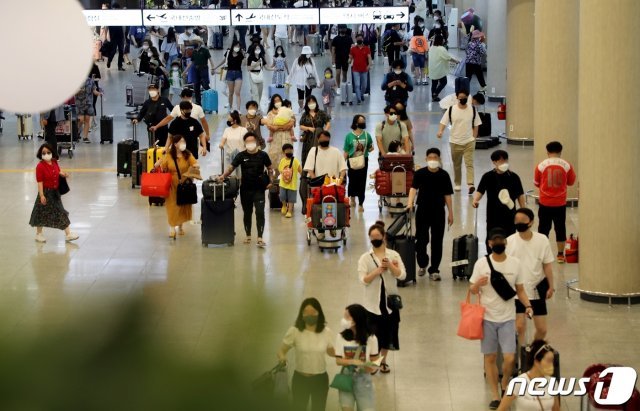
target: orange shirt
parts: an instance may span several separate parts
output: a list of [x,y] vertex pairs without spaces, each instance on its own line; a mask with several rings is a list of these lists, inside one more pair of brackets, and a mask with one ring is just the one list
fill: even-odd
[[413,36],[411,39],[410,44],[410,48],[412,52],[416,52],[419,54],[423,54],[427,52],[429,47],[426,38],[423,36]]
[[576,178],[576,174],[571,164],[559,157],[552,157],[543,161],[535,168],[534,181],[535,186],[539,188],[540,193],[539,200],[540,204],[549,207],[558,207],[566,205],[567,191],[567,186],[574,185]]

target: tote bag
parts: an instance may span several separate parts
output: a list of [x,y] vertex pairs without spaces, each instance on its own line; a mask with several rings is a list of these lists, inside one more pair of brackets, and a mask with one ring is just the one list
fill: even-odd
[[485,309],[480,303],[480,294],[478,294],[477,303],[473,305],[470,300],[471,292],[467,292],[466,300],[460,303],[461,317],[458,328],[457,335],[466,339],[473,340],[479,340],[483,339],[483,321]]
[[169,197],[172,177],[170,173],[164,173],[155,170],[149,173],[142,173],[141,180],[141,195],[148,197],[158,197],[165,198]]

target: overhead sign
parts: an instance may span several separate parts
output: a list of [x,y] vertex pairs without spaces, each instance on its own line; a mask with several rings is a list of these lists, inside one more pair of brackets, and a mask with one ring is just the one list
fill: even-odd
[[405,6],[400,7],[368,7],[320,8],[320,24],[369,24],[374,23],[378,24],[397,23],[409,23],[409,8]]
[[142,15],[141,10],[100,10],[83,10],[83,13],[87,21],[87,24],[92,27],[97,26],[137,26],[141,25],[142,19]]
[[285,9],[235,9],[231,10],[232,26],[265,25],[314,25],[319,24],[319,13],[317,8],[289,8]]
[[214,26],[230,26],[230,17],[229,10],[219,9],[185,9],[183,10],[143,10],[143,18],[145,26],[187,26],[191,25]]

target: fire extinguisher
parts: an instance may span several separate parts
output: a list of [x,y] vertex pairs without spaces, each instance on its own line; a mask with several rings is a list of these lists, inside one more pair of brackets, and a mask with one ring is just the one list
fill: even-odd
[[565,250],[565,259],[567,263],[578,263],[579,259],[579,250],[578,252],[579,244],[578,237],[576,237],[572,233],[566,243]]
[[507,108],[506,104],[499,104],[498,107],[497,116],[499,120],[506,120]]

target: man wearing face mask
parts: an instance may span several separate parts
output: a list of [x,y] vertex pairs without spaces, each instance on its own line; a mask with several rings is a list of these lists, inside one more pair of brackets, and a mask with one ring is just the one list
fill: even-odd
[[357,104],[361,104],[364,100],[364,95],[367,91],[369,78],[368,73],[372,63],[372,58],[369,46],[364,44],[364,38],[362,33],[358,33],[356,36],[356,46],[352,47],[349,52],[349,64],[352,65],[352,72],[354,80],[354,86],[357,100]]
[[[180,117],[173,120],[169,127],[169,136],[178,135],[183,136],[186,142],[188,151],[189,150],[197,160],[199,154],[206,157],[207,151],[206,147],[207,143],[206,136],[200,122],[192,117],[192,104],[187,101],[182,101],[179,106],[180,108]],[[169,151],[169,142],[167,142],[166,150]]]
[[256,134],[249,132],[243,137],[246,149],[237,154],[228,169],[217,180],[223,182],[236,168],[241,167],[241,177],[240,194],[243,211],[243,220],[246,237],[244,244],[251,244],[252,219],[253,211],[255,207],[257,233],[257,246],[263,248],[267,245],[263,240],[263,235],[265,223],[265,192],[271,185],[270,176],[268,183],[264,177],[273,175],[272,164],[268,154],[258,149]]
[[375,134],[378,147],[381,157],[387,156],[389,145],[394,141],[398,141],[402,143],[402,150],[406,153],[411,153],[411,146],[408,129],[405,124],[400,121],[396,108],[392,105],[385,107],[384,111],[386,116],[386,120],[376,125]]
[[[201,105],[201,88],[208,91],[210,88],[210,82],[209,73],[214,74],[215,63],[211,54],[207,48],[202,46],[203,44],[201,38],[194,39],[194,51],[191,58],[191,61],[186,68],[183,75],[186,77],[187,73],[189,73],[192,66],[195,66],[194,77],[195,98],[197,104]],[[209,69],[209,61],[211,64],[211,69]]]
[[[525,207],[525,199],[524,192],[520,178],[517,174],[509,170],[508,153],[503,150],[496,150],[491,155],[491,159],[494,165],[494,169],[484,174],[481,179],[473,200],[473,207],[477,208],[481,199],[486,192],[487,196],[487,215],[486,220],[487,232],[493,228],[500,227],[509,235],[513,234],[516,231],[514,221],[516,210],[515,205],[516,199],[521,207]],[[487,246],[489,242],[487,238]]]
[[[131,121],[135,124],[143,120],[147,126],[149,131],[151,132],[155,131],[155,138],[161,146],[167,143],[168,128],[166,126],[160,127],[153,127],[160,123],[174,107],[172,103],[166,98],[160,96],[160,92],[155,84],[151,84],[148,90],[150,98],[144,102],[138,114],[137,118]],[[149,145],[152,146],[156,141],[150,141],[154,138],[151,133],[149,135]]]
[[482,123],[475,107],[468,103],[468,91],[460,91],[456,93],[458,100],[458,104],[450,107],[444,114],[440,122],[437,137],[441,139],[446,126],[451,125],[450,137],[449,139],[454,170],[454,177],[455,191],[460,191],[462,176],[461,169],[463,158],[466,166],[466,180],[468,187],[468,194],[472,195],[475,190],[474,181],[474,170],[473,157],[475,150],[475,139],[477,138],[479,127]]
[[490,385],[492,397],[489,408],[495,410],[500,404],[500,394],[498,390],[498,379],[499,373],[496,362],[499,347],[503,353],[502,392],[506,390],[515,363],[516,341],[514,337],[516,330],[515,326],[516,310],[513,298],[506,300],[494,289],[494,282],[490,280],[493,271],[500,272],[508,284],[503,283],[504,287],[511,287],[525,308],[526,315],[531,318],[534,313],[524,287],[525,279],[522,264],[518,258],[506,255],[506,232],[500,228],[495,228],[489,231],[488,239],[492,252],[484,258],[479,258],[474,267],[469,289],[472,294],[482,293],[480,301],[485,310],[483,325],[483,338],[481,342],[481,351],[484,356],[484,366],[486,378]]
[[259,147],[263,150],[266,148],[266,143],[262,135],[261,131],[261,127],[264,123],[263,116],[259,112],[259,105],[256,101],[252,100],[246,103],[247,114],[241,114],[241,126],[247,129],[247,131],[252,132],[256,135],[258,142]]
[[[555,291],[552,264],[555,260],[548,239],[545,235],[532,231],[534,216],[533,211],[527,208],[521,208],[516,211],[515,220],[516,233],[508,237],[506,254],[520,259],[523,269],[525,290],[532,306],[534,323],[536,330],[534,340],[545,339],[547,331],[547,325],[546,321],[547,311],[546,300],[552,297]],[[530,342],[525,340],[525,307],[517,298],[516,303],[516,328],[518,333],[520,345],[525,346]]]
[[[205,113],[200,105],[193,103],[192,99],[193,97],[193,90],[186,88],[180,92],[181,101],[186,101],[192,104],[191,117],[199,121],[205,133],[208,142],[210,139],[210,132],[208,122],[207,122]],[[181,115],[181,110],[179,105],[175,105],[169,115],[168,115],[158,124],[149,128],[152,132],[166,126]]]
[[387,55],[388,59],[389,66],[392,67],[396,61],[401,61],[400,51],[404,43],[402,36],[399,31],[401,26],[399,23],[393,25],[389,31],[385,34],[385,38],[384,43],[386,46],[385,51]]
[[146,34],[146,26],[130,26],[128,35],[130,42],[130,50],[129,54],[134,57],[132,63],[135,71],[137,72],[139,68],[138,66],[141,50]]
[[[336,82],[339,90],[341,83],[347,83],[347,78],[349,66],[349,62],[350,50],[354,42],[349,34],[346,25],[338,25],[338,31],[339,35],[332,40],[331,48],[333,64],[336,68]],[[340,95],[339,92],[336,94]]]
[[[445,223],[444,207],[447,209],[447,222],[450,227],[454,221],[452,205],[452,198],[453,190],[449,174],[440,167],[440,150],[436,148],[431,148],[426,151],[427,168],[422,168],[415,172],[408,200],[408,210],[414,209],[414,203],[418,206],[416,212],[416,258],[418,263],[420,276],[424,276],[428,269],[430,280],[440,281],[439,267],[442,257],[442,252]],[[431,265],[429,266],[429,257],[426,250],[430,240],[431,240]]]
[[406,108],[409,96],[409,92],[413,92],[413,84],[409,75],[404,72],[405,64],[400,60],[396,60],[392,65],[393,71],[386,74],[383,80],[381,90],[386,91],[385,96],[385,100],[387,104],[390,104],[400,100]]

